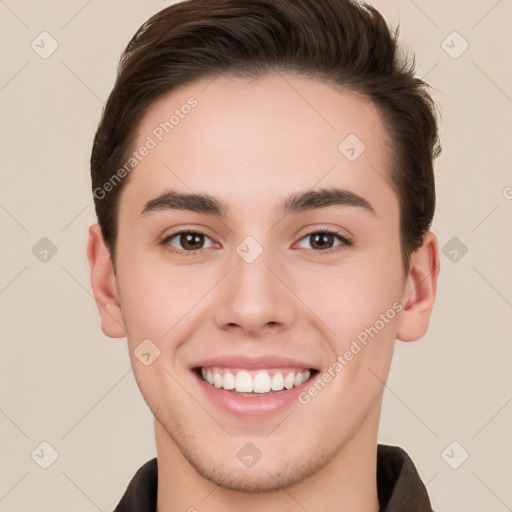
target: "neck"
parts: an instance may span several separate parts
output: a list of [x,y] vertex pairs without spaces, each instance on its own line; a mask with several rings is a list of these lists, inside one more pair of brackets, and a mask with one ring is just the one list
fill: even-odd
[[158,481],[157,512],[198,511],[206,509],[210,512],[236,512],[248,510],[252,512],[265,512],[269,510],[280,510],[280,512],[304,512],[304,510],[331,510],[357,512],[378,512],[379,508],[376,480],[377,429],[380,410],[380,405],[367,418],[359,430],[327,464],[319,471],[300,483],[283,490],[266,493],[245,493],[223,488],[199,475],[185,458],[159,422],[155,418],[155,435],[157,451]]

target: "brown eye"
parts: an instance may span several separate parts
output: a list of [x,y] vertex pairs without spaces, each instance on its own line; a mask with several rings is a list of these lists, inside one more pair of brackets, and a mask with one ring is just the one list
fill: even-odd
[[204,243],[204,235],[197,233],[182,233],[179,240],[181,245],[184,249],[193,250],[201,248]]
[[164,243],[170,245],[177,250],[186,252],[203,249],[205,248],[214,246],[213,241],[208,237],[202,233],[189,231],[191,232],[179,232],[167,237],[164,241]]
[[300,248],[312,249],[317,252],[326,251],[342,245],[351,245],[351,242],[347,239],[333,232],[326,231],[317,232],[311,233],[304,237],[299,243]]
[[327,233],[317,233],[310,236],[310,244],[313,249],[328,249],[333,247],[334,241],[334,235]]

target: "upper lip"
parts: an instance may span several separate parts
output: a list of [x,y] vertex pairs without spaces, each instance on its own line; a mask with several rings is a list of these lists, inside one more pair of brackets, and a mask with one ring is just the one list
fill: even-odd
[[249,370],[280,368],[287,368],[285,367],[298,368],[315,369],[315,367],[307,362],[291,358],[273,355],[269,355],[254,357],[250,357],[246,355],[237,355],[233,354],[231,355],[217,356],[199,361],[190,365],[191,369],[199,368],[216,367],[237,368]]

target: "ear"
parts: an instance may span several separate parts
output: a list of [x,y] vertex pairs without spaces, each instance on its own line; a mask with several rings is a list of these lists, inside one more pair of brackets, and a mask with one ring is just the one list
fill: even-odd
[[411,341],[418,340],[426,334],[436,295],[437,281],[440,267],[437,237],[431,232],[427,232],[424,237],[422,245],[410,256],[410,264],[403,296],[401,301],[404,306],[397,319],[397,338],[403,341]]
[[110,252],[104,240],[101,228],[98,224],[94,224],[89,227],[87,250],[87,256],[89,263],[91,274],[91,285],[101,319],[101,327],[104,334],[112,338],[122,338],[126,336],[126,331],[120,305],[114,268],[110,256]]

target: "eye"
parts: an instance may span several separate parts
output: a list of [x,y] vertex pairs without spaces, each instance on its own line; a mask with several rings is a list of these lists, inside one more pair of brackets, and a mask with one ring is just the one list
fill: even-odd
[[194,231],[182,231],[180,232],[174,233],[167,237],[161,242],[165,245],[169,245],[179,251],[189,252],[216,246],[216,244],[206,235],[202,233]]
[[350,240],[332,231],[319,231],[310,233],[300,240],[299,247],[308,249],[312,249],[318,252],[328,251],[341,245],[351,245]]

